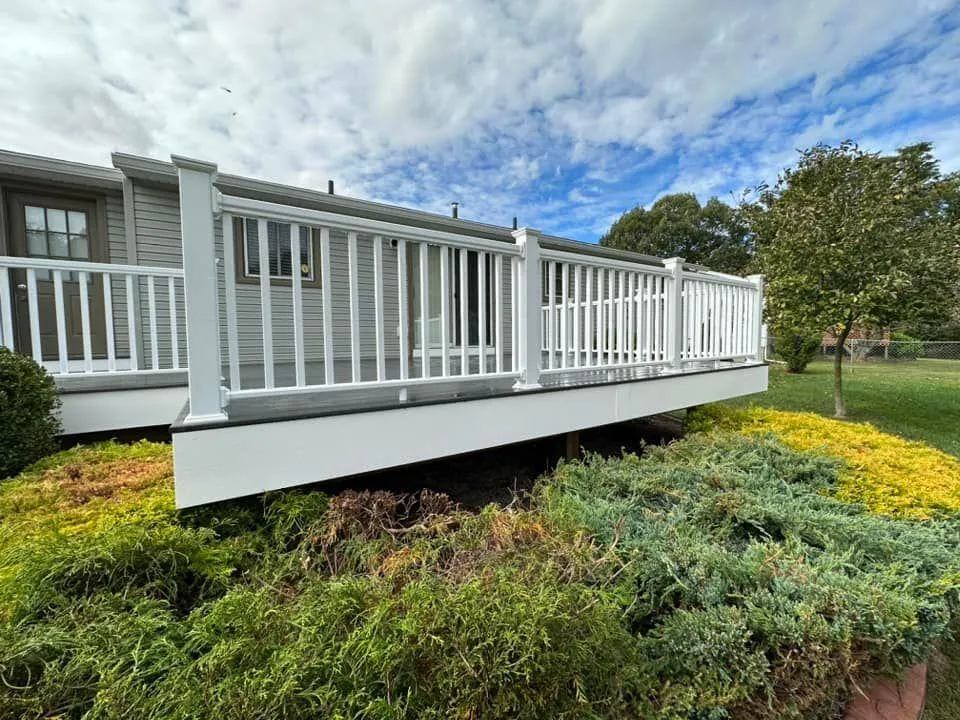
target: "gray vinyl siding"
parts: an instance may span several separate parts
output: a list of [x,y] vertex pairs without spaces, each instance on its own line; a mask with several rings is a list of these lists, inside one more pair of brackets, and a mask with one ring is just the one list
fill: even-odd
[[[178,196],[177,189],[152,187],[135,181],[133,185],[134,193],[134,216],[136,235],[137,265],[182,268],[182,256]],[[154,293],[156,308],[157,342],[159,367],[166,370],[173,367],[170,323],[168,281],[164,278],[158,278],[155,282]],[[139,291],[141,348],[140,367],[152,368],[152,342],[149,318],[149,286],[146,278],[140,278],[137,282]],[[180,367],[186,367],[186,328],[183,297],[183,284],[181,278],[174,281],[177,309],[177,336]]]
[[[128,259],[125,233],[124,214],[122,194],[108,194],[105,199],[106,229],[106,249],[108,261],[117,264],[128,264]],[[129,339],[127,329],[127,310],[122,279],[115,275],[112,279],[112,312],[114,327],[116,357],[129,357]]]

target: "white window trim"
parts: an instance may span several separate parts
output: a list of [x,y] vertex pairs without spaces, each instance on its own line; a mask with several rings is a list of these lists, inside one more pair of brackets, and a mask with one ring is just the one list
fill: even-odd
[[[247,222],[257,222],[256,218],[240,218],[242,222],[241,242],[243,255],[243,262],[242,269],[244,278],[259,278],[261,273],[250,271],[247,230]],[[302,225],[298,227],[307,229],[307,245],[309,274],[300,276],[304,282],[316,282],[315,274],[316,270],[313,244],[313,227]],[[270,273],[270,279],[283,280],[292,280],[293,264],[291,256],[291,276]],[[292,224],[275,221],[266,221],[270,223],[274,223],[279,226],[284,225],[288,226]],[[260,240],[258,232],[257,241],[259,245]],[[301,252],[303,248],[303,242],[301,238]],[[296,266],[299,267],[299,261]]]

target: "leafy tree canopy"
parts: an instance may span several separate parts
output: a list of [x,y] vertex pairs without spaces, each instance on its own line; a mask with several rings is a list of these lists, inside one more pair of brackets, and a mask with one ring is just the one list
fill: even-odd
[[818,332],[835,327],[838,333],[835,380],[836,414],[844,415],[841,379],[842,348],[853,325],[883,325],[913,320],[933,322],[948,316],[957,303],[960,263],[960,176],[942,174],[928,142],[906,147],[891,155],[865,152],[849,141],[837,147],[822,145],[801,152],[796,167],[782,171],[774,187],[760,187],[755,201],[742,203],[741,211],[755,242],[758,266],[767,275],[766,316],[774,332],[801,328]]
[[683,257],[686,261],[707,266],[714,270],[735,274],[743,274],[750,259],[751,249],[746,226],[736,210],[714,197],[702,206],[693,193],[679,193],[663,196],[649,210],[637,207],[623,214],[600,241],[601,245],[662,257]]

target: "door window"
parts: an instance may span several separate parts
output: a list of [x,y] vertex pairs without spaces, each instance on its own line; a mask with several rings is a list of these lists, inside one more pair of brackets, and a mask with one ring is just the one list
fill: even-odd
[[[47,207],[37,204],[23,204],[23,209],[26,240],[26,254],[30,257],[55,258],[89,261],[90,257],[89,218],[86,210],[74,210],[57,207]],[[50,271],[37,270],[37,278],[43,280],[51,279]],[[71,273],[65,273],[64,279],[74,279]]]

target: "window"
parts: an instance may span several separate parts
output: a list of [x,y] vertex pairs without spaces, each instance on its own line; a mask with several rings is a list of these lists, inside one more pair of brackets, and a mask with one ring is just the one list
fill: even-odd
[[[266,225],[267,233],[267,251],[269,263],[269,274],[271,278],[286,279],[292,278],[293,264],[291,249],[290,224],[268,221]],[[242,269],[244,277],[259,278],[261,271],[260,263],[259,224],[257,220],[249,219],[242,219],[237,221],[243,226],[239,236],[243,238],[243,260]],[[315,282],[313,236],[310,228],[300,226],[299,230],[300,234],[300,258],[297,264],[302,278],[309,282]]]
[[[27,257],[58,258],[86,261],[90,260],[90,249],[89,216],[87,211],[80,209],[71,209],[27,203],[22,206],[25,235],[25,248]],[[45,280],[51,279],[50,271],[38,270],[36,275],[38,279]],[[64,280],[75,280],[74,273],[64,273]]]

